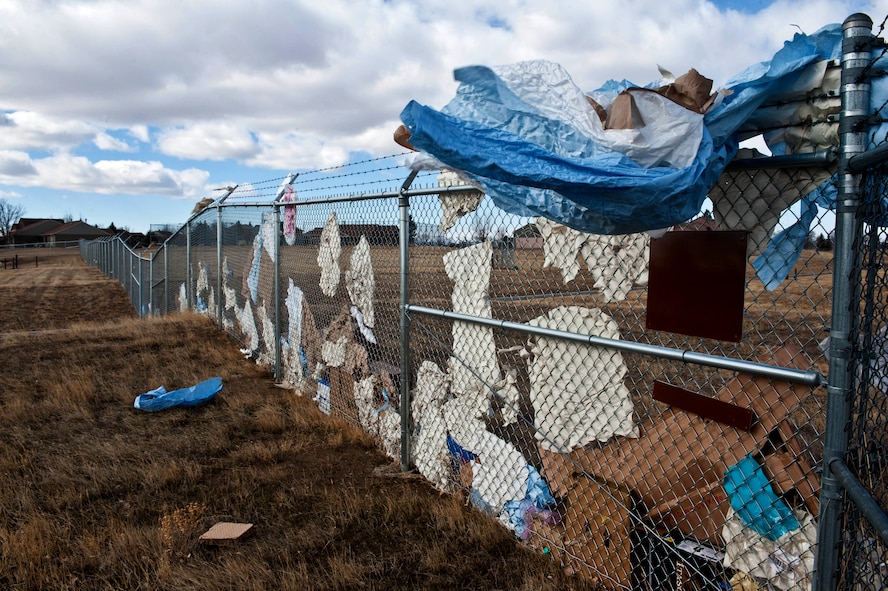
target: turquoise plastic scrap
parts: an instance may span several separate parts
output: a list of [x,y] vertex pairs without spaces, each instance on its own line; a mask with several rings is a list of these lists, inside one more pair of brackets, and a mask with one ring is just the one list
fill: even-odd
[[773,492],[768,480],[757,461],[750,454],[735,465],[727,469],[724,478],[724,488],[729,497],[731,506],[744,524],[769,540],[775,541],[783,535],[800,527],[799,522],[788,505]]

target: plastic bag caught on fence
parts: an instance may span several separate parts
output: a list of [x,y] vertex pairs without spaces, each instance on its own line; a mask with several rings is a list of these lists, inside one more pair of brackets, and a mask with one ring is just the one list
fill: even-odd
[[214,377],[190,387],[167,392],[163,386],[137,396],[134,402],[134,408],[151,412],[156,412],[174,407],[192,407],[208,401],[214,397],[223,387],[222,377]]

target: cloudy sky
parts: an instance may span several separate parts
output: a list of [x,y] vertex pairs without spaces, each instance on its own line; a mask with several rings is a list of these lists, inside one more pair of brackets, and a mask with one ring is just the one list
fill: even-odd
[[610,78],[644,84],[659,78],[658,63],[678,75],[693,67],[719,84],[753,64],[770,58],[798,30],[811,33],[852,13],[865,11],[879,27],[888,12],[888,0],[599,0],[595,2],[506,0],[251,0],[0,0],[0,198],[24,206],[26,217],[69,217],[146,232],[150,223],[184,223],[196,201],[223,185],[269,180],[286,174],[401,152],[391,139],[401,110],[411,99],[441,108],[454,95],[453,69],[470,64],[497,65],[544,58],[562,64],[580,88],[592,91]]

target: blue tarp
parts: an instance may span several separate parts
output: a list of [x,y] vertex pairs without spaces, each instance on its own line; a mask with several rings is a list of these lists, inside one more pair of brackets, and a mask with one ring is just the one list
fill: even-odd
[[214,377],[199,383],[191,387],[167,392],[164,386],[137,396],[134,403],[135,408],[151,412],[155,412],[178,406],[183,407],[192,407],[210,400],[223,388],[222,377]]
[[770,540],[775,541],[788,532],[799,528],[800,524],[790,508],[773,492],[767,478],[756,460],[751,455],[745,457],[737,464],[727,470],[724,477],[724,487],[729,497],[731,506],[745,525]]
[[[680,168],[658,165],[647,167],[604,144],[565,117],[559,117],[551,106],[534,105],[533,98],[550,97],[562,98],[569,107],[574,95],[557,96],[561,89],[520,88],[510,70],[473,66],[456,69],[454,76],[460,84],[455,97],[440,112],[411,100],[400,116],[410,133],[410,144],[447,167],[462,171],[479,185],[501,209],[520,216],[541,216],[584,232],[599,234],[620,234],[661,229],[686,221],[699,213],[708,192],[738,150],[737,132],[764,102],[790,88],[809,63],[841,57],[841,25],[830,25],[811,35],[798,34],[768,61],[748,68],[724,85],[731,93],[704,114],[702,133],[692,162]],[[788,247],[783,242],[759,265],[765,284],[779,283],[786,261],[778,260]],[[606,83],[601,90],[612,92],[631,86],[627,81]],[[528,84],[545,84],[542,76]]]

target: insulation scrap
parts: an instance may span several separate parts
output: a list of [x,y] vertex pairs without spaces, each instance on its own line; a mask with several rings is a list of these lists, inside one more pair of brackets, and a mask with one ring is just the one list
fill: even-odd
[[[749,232],[748,245],[748,255],[763,251],[783,212],[792,205],[815,189],[831,176],[828,168],[801,168],[797,169],[739,170],[725,172],[709,192],[719,230],[745,230]],[[755,150],[743,149],[735,159],[755,158]]]
[[215,302],[215,296],[213,288],[210,284],[212,275],[211,269],[206,262],[200,261],[198,265],[199,271],[196,286],[196,290],[197,298],[205,304],[201,307],[200,311],[206,313],[211,316],[215,314],[216,307]]
[[417,372],[416,389],[412,403],[412,413],[418,432],[412,443],[413,459],[418,471],[438,488],[447,491],[450,480],[449,452],[446,444],[447,428],[442,411],[442,407],[448,392],[448,377],[434,362],[424,361]]
[[346,287],[351,301],[360,312],[363,317],[363,324],[370,328],[375,326],[375,317],[373,300],[374,298],[375,282],[369,244],[366,238],[363,234],[353,250],[351,258],[351,268],[345,272]]
[[258,232],[254,238],[252,256],[249,270],[246,277],[246,282],[252,300],[255,304],[258,298],[259,278],[261,261],[262,247],[262,242],[263,232]]
[[[614,436],[636,436],[632,420],[633,406],[629,391],[623,383],[627,368],[619,352],[548,337],[537,337],[533,350],[535,357],[530,370],[530,397],[536,416],[536,437],[544,449],[557,452],[567,452],[595,441],[604,442]],[[528,322],[534,326],[614,339],[621,338],[615,321],[598,309],[562,306]]]
[[[476,210],[482,201],[484,194],[480,191],[450,194],[442,193],[438,195],[442,210],[442,216],[439,228],[443,233],[452,228],[461,217]],[[453,171],[443,170],[438,175],[438,185],[442,187],[463,186],[469,183]]]
[[268,255],[273,263],[276,257],[275,251],[275,247],[278,241],[277,229],[274,222],[274,215],[271,213],[263,213],[260,231],[262,237],[262,243],[264,250]]
[[351,342],[347,345],[345,361],[342,366],[343,371],[352,375],[362,376],[370,373],[369,364],[369,358],[366,348],[358,343]]
[[342,336],[334,342],[325,339],[322,345],[322,357],[326,365],[332,367],[340,367],[344,365],[348,347],[348,337]]
[[580,268],[577,257],[584,240],[584,234],[543,217],[537,217],[536,224],[544,240],[543,246],[544,254],[544,267],[555,267],[559,269],[565,283],[574,279]]
[[335,296],[340,279],[339,259],[341,254],[341,247],[339,227],[335,210],[331,214],[322,231],[317,258],[317,262],[321,270],[320,284],[321,292],[330,297]]
[[302,341],[303,304],[304,296],[302,290],[294,284],[292,278],[288,279],[288,291],[285,300],[285,305],[288,311],[288,343],[298,351]]
[[639,233],[620,235],[606,235],[586,234],[541,217],[536,219],[536,224],[543,238],[544,265],[559,268],[565,283],[574,279],[580,269],[579,254],[594,277],[594,283],[606,301],[624,300],[634,284],[647,284],[647,268],[650,236],[646,233]]
[[[451,390],[463,393],[473,390],[486,390],[485,384],[495,384],[501,380],[497,359],[493,332],[491,328],[455,320],[452,325],[453,343],[453,355],[448,363],[451,380]],[[449,252],[443,256],[446,273],[454,283],[452,295],[452,307],[455,312],[484,317],[491,317],[489,297],[488,293],[491,269],[492,244],[488,241],[476,245]],[[471,370],[462,364],[471,363]],[[484,383],[479,382],[479,377]]]
[[599,290],[605,300],[609,302],[624,300],[634,284],[647,285],[650,236],[646,233],[636,233],[614,236],[588,234],[579,251],[594,279],[594,284]]
[[443,410],[446,427],[452,438],[464,449],[478,455],[476,462],[472,464],[471,490],[498,515],[508,501],[523,499],[526,493],[527,471],[528,463],[518,449],[510,443],[487,431],[484,423],[477,415],[477,401],[470,396],[458,396],[444,403]]
[[358,419],[361,425],[364,429],[372,434],[378,434],[378,424],[374,397],[375,387],[377,379],[373,374],[361,380],[356,380],[354,384],[354,394],[356,406],[358,410]]
[[185,283],[182,283],[179,288],[178,299],[179,311],[183,313],[188,310],[188,305],[186,287]]
[[517,370],[512,368],[505,372],[503,380],[493,387],[497,392],[497,396],[500,401],[500,413],[504,424],[508,424],[517,421],[518,408],[520,396],[520,393],[517,387]]
[[247,349],[252,352],[259,348],[259,334],[257,329],[252,306],[251,301],[246,301],[243,308],[239,310],[237,317],[238,323],[242,332],[247,338]]
[[233,274],[228,261],[228,257],[223,258],[222,285],[222,301],[224,313],[223,316],[223,328],[229,333],[233,331],[234,325],[232,318],[237,316],[237,292],[231,285],[231,278]]
[[275,329],[274,324],[270,318],[264,302],[258,306],[257,311],[261,322],[262,332],[262,341],[264,345],[264,350],[260,357],[260,362],[267,364],[273,363],[275,351]]
[[813,548],[816,541],[817,524],[810,514],[804,511],[795,512],[802,527],[784,534],[774,542],[745,526],[735,512],[730,508],[722,533],[726,544],[723,566],[744,572],[780,591],[806,591],[811,589],[814,567],[814,553]]

